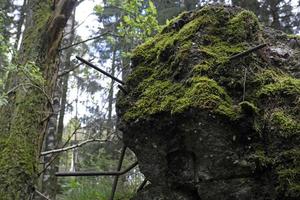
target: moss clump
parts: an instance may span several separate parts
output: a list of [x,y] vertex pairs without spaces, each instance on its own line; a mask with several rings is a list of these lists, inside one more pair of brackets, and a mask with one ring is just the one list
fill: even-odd
[[287,34],[287,37],[290,39],[295,39],[300,40],[300,35],[291,34]]
[[228,35],[229,35],[231,41],[235,42],[248,41],[254,41],[258,40],[259,33],[258,35],[258,33],[261,29],[260,24],[255,14],[249,11],[246,10],[239,13],[229,21],[228,31]]
[[[125,132],[139,129],[140,123],[132,123],[142,119],[143,123],[150,123],[159,118],[172,121],[178,129],[188,121],[196,123],[214,116],[212,123],[217,122],[219,126],[229,127],[228,138],[235,132],[238,139],[226,144],[237,151],[239,156],[248,161],[253,173],[262,178],[262,182],[276,185],[281,197],[294,197],[299,190],[299,144],[300,81],[292,77],[283,67],[291,67],[290,61],[282,62],[280,68],[268,59],[268,46],[239,59],[233,60],[229,57],[274,38],[267,38],[270,34],[261,34],[261,27],[253,13],[241,9],[222,6],[207,6],[197,11],[183,14],[173,20],[157,35],[135,49],[133,53],[133,70],[126,83],[129,94],[118,99],[121,112],[119,112],[120,121],[125,125]],[[185,127],[184,133],[189,132],[189,127]],[[162,133],[162,129],[157,129],[158,133]],[[162,123],[157,127],[164,127]],[[199,114],[204,117],[199,119]],[[202,132],[206,132],[205,126]],[[286,37],[281,39],[286,41]]]
[[206,110],[210,110],[218,114],[229,117],[233,117],[235,114],[233,110],[232,103],[230,98],[222,88],[214,81],[206,77],[198,77],[190,80],[184,85],[179,83],[173,83],[169,81],[155,81],[148,86],[145,90],[140,96],[139,99],[133,107],[129,111],[125,113],[124,119],[128,120],[132,120],[138,118],[142,118],[162,112],[169,112],[172,114],[180,113],[190,108]]
[[[182,100],[179,101],[179,105],[175,107],[174,112],[177,112],[182,111],[186,108],[191,107],[205,109],[209,109],[213,110],[217,109],[221,105],[224,107],[230,107],[231,105],[231,99],[226,93],[223,88],[222,88],[213,80],[206,77],[195,77],[190,80],[191,84],[186,90]],[[182,103],[185,102],[185,104]]]
[[283,169],[279,171],[278,172],[278,176],[280,185],[277,188],[278,192],[283,193],[284,193],[286,197],[292,198],[296,198],[295,199],[300,197],[300,186],[299,182],[300,178],[300,167],[296,168]]
[[258,93],[258,97],[276,96],[277,95],[290,96],[299,97],[300,93],[300,80],[289,77],[284,77],[280,79],[279,78],[277,82],[265,85],[261,89]]
[[[189,108],[195,108],[211,110],[216,113],[232,118],[238,114],[233,109],[232,102],[226,91],[228,88],[221,86],[226,82],[235,82],[235,79],[241,79],[235,76],[223,78],[224,71],[232,71],[229,60],[231,56],[244,50],[249,45],[245,42],[248,38],[257,41],[259,33],[260,27],[256,18],[251,12],[239,10],[233,11],[222,6],[207,6],[194,13],[184,13],[177,18],[173,20],[163,29],[161,33],[150,39],[142,45],[136,48],[133,52],[133,65],[134,69],[132,73],[129,77],[127,83],[131,90],[132,96],[136,99],[134,105],[128,102],[126,107],[129,108],[124,115],[124,119],[131,120],[160,112],[170,112],[171,114],[183,112]],[[197,63],[190,63],[191,55],[199,55]],[[228,36],[229,34],[231,38],[235,35],[240,40],[233,45]],[[249,33],[249,27],[250,22],[251,29]],[[238,29],[234,26],[241,26]],[[201,31],[201,36],[197,35]]]
[[276,111],[271,114],[270,119],[271,123],[276,129],[282,137],[289,137],[295,135],[300,134],[300,121],[295,119],[293,119],[293,117],[283,111]]
[[241,107],[241,112],[245,114],[250,115],[258,114],[258,110],[259,110],[253,103],[246,101],[242,101],[244,102],[239,103],[240,109]]
[[171,111],[176,101],[182,94],[182,88],[181,84],[176,84],[169,81],[155,81],[150,84],[141,95],[138,100],[135,104],[133,108],[132,108],[127,112],[125,114],[124,118],[127,120],[146,117],[146,116],[155,114],[161,112]]

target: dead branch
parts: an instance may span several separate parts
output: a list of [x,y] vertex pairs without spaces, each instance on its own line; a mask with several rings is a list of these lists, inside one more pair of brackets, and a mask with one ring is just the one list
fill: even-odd
[[86,140],[82,142],[71,146],[58,149],[51,150],[47,151],[41,153],[41,156],[43,156],[51,154],[64,152],[70,150],[77,148],[78,148],[85,145],[89,143],[96,142],[105,142],[108,140],[104,140],[96,139],[95,138],[93,139]]
[[258,45],[243,52],[236,54],[231,57],[230,58],[229,60],[231,61],[238,58],[243,57],[253,52],[265,47],[266,46],[268,45],[266,44],[261,44],[259,45]]
[[[59,77],[63,76],[73,71],[79,67],[84,63],[82,62],[76,65],[72,68],[64,71],[58,74],[58,78]],[[89,62],[93,61],[95,58],[93,58],[89,60]]]
[[138,186],[137,192],[141,191],[145,186],[147,184],[148,180],[145,178],[144,180],[139,187]]
[[74,176],[120,176],[125,174],[138,165],[138,161],[135,162],[127,168],[125,170],[121,171],[102,172],[92,172],[94,171],[88,172],[90,171],[82,172],[57,172],[55,175],[59,177]]
[[89,66],[98,71],[114,80],[123,85],[125,84],[124,82],[119,79],[115,77],[103,70],[93,64],[78,56],[76,56],[76,58],[85,64]]
[[[38,173],[38,177],[43,174],[48,167],[57,159],[60,154],[52,154],[50,158],[50,160],[42,170]],[[71,139],[77,132],[80,128],[80,126],[79,126],[77,127],[76,127],[72,134],[68,137],[67,141],[63,144],[62,148],[63,148],[68,144]]]
[[[117,176],[115,176],[112,188],[111,195],[109,199],[109,200],[113,200],[114,198],[117,187],[118,182],[119,178],[118,174]],[[128,148],[124,145],[121,152],[121,156],[120,156],[117,168],[117,171],[120,171],[122,167],[122,165],[126,151],[126,148]]]
[[35,188],[35,192],[40,196],[47,200],[52,200],[47,197],[47,196],[40,192],[36,189]]
[[104,32],[104,33],[94,37],[90,38],[87,39],[79,42],[74,43],[68,46],[60,48],[59,51],[61,51],[72,47],[78,45],[89,41],[98,39],[106,35],[112,35],[110,36],[120,37],[117,35],[113,34],[109,32]]
[[120,85],[116,86],[126,95],[129,93],[125,90],[125,88]]

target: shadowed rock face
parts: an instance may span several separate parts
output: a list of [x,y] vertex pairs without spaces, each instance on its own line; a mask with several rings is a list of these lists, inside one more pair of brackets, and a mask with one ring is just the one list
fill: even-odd
[[[300,122],[300,83],[299,78],[300,48],[294,41],[300,40],[295,36],[289,36],[284,33],[262,27],[252,13],[235,7],[208,6],[194,12],[184,13],[172,21],[156,36],[134,50],[132,60],[132,71],[126,82],[127,95],[119,94],[117,102],[117,110],[119,118],[119,127],[123,134],[125,144],[135,152],[142,172],[151,184],[138,193],[134,200],[212,200],[233,200],[300,199],[300,152],[299,148]],[[266,47],[233,60],[231,56],[267,42]]]

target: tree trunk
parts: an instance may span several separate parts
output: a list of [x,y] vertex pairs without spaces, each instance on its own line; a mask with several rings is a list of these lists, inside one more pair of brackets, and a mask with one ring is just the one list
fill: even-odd
[[[113,126],[114,124],[112,120],[112,116],[114,100],[114,85],[115,81],[112,79],[110,83],[110,85],[108,97],[108,117],[107,121],[108,129],[108,135],[110,135],[113,130]],[[115,76],[116,68],[116,63],[115,65],[116,59],[116,49],[114,44],[113,46],[113,52],[111,70],[111,75],[114,76]]]
[[[55,86],[54,96],[53,107],[56,113],[52,115],[49,121],[43,151],[52,150],[59,147],[62,139],[63,123],[64,114],[65,110],[66,98],[67,90],[68,74],[59,79],[56,88]],[[57,182],[57,178],[54,174],[58,171],[59,163],[59,157],[55,155],[49,154],[44,157],[44,168],[47,168],[43,174],[42,183],[42,190],[43,194],[47,195],[51,199],[55,199],[59,189]],[[69,33],[65,39],[68,45],[72,43],[74,39],[74,33],[75,15],[74,11],[65,29],[64,33]],[[61,58],[62,62],[62,65],[60,65],[60,71],[62,72],[68,70],[70,67],[70,59],[72,52],[68,48]]]
[[16,40],[14,45],[14,49],[17,50],[18,50],[19,46],[19,43],[21,39],[22,33],[22,28],[24,24],[25,20],[25,13],[27,4],[27,0],[24,0],[23,4],[20,11],[20,17],[17,24]]
[[[33,194],[37,178],[39,156],[41,149],[48,120],[52,113],[52,101],[53,89],[56,82],[58,69],[57,60],[57,56],[58,48],[60,44],[64,27],[75,5],[76,0],[60,0],[53,11],[50,1],[29,0],[26,18],[26,26],[19,56],[19,66],[20,70],[25,64],[31,63],[39,69],[40,73],[37,73],[39,82],[32,81],[27,84],[17,88],[9,97],[10,105],[0,108],[0,194],[2,199],[7,200],[29,199]],[[10,78],[10,87],[18,86],[28,80],[28,75],[25,75],[21,71]]]

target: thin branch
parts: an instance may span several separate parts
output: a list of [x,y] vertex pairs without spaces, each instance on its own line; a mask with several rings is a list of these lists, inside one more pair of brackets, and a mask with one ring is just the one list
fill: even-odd
[[138,186],[137,192],[141,191],[145,186],[147,184],[148,180],[145,178],[144,180],[139,187]]
[[87,39],[79,42],[74,43],[68,46],[60,48],[59,51],[61,51],[72,47],[92,40],[98,39],[106,35],[112,35],[110,36],[120,37],[120,36],[113,34],[112,34],[109,32],[104,32],[104,33],[94,37],[90,38]]
[[[126,148],[125,144],[122,148],[121,155],[119,159],[118,165],[117,167],[117,171],[120,171],[121,170],[123,161],[125,156],[127,146]],[[114,198],[117,187],[118,182],[119,178],[118,174],[117,176],[115,176],[112,188],[111,195],[109,199],[109,200],[113,200]]]
[[[38,173],[38,177],[45,172],[46,169],[57,159],[60,154],[52,154],[52,157],[51,155],[50,160],[47,164],[41,171],[41,172]],[[63,148],[68,144],[71,139],[77,132],[80,128],[80,126],[79,126],[77,127],[76,127],[72,134],[68,137],[67,141],[63,144],[62,148]]]
[[103,70],[93,64],[78,56],[76,56],[77,59],[89,66],[98,71],[114,80],[123,85],[125,84],[124,82],[119,79],[115,77]]
[[253,52],[265,47],[266,46],[267,46],[266,42],[265,44],[261,44],[247,50],[243,52],[236,54],[229,58],[230,62],[231,61],[238,58],[243,57]]
[[[73,71],[79,67],[83,64],[85,63],[82,62],[76,65],[72,68],[64,71],[58,74],[58,78],[59,77],[63,76],[71,72],[72,71]],[[93,61],[95,58],[93,58],[89,60],[89,62]]]
[[102,172],[88,172],[90,171],[82,172],[57,172],[55,175],[59,177],[74,176],[120,176],[125,174],[138,165],[138,161],[135,162],[127,168],[125,170],[121,171]]
[[243,88],[243,97],[242,99],[244,102],[246,93],[246,88],[247,74],[247,69],[248,68],[244,67],[244,71],[245,69],[244,73]]
[[52,200],[47,197],[47,196],[40,192],[36,189],[35,188],[35,192],[40,196],[47,200]]
[[95,138],[93,139],[86,140],[82,142],[68,147],[57,149],[46,151],[41,153],[41,156],[43,156],[51,154],[64,152],[70,150],[77,148],[78,148],[92,142],[105,142],[108,140],[104,140],[96,139]]
[[116,86],[126,95],[128,94],[128,90],[127,92],[126,89],[120,85]]
[[81,23],[80,23],[73,28],[68,32],[63,35],[63,37],[64,37],[70,34],[75,30],[85,23],[88,18],[94,14],[92,13],[91,13],[87,16],[86,17]]

